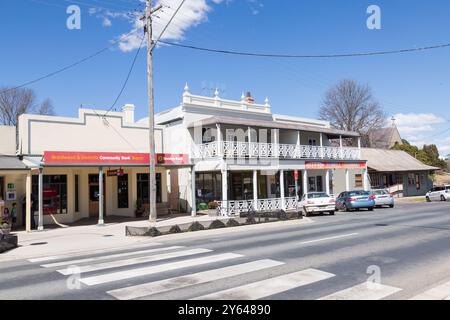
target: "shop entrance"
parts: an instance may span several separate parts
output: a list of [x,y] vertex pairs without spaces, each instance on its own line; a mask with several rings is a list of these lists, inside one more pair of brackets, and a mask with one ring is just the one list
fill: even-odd
[[[89,182],[89,217],[94,218],[98,218],[99,216],[99,175],[97,174],[89,174],[88,180]],[[103,175],[103,200],[104,216],[106,216],[106,196],[105,198],[106,190],[105,175]]]

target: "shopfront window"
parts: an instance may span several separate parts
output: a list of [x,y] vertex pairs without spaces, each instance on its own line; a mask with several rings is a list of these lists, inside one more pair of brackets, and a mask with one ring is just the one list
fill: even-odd
[[216,200],[218,201],[222,199],[222,177],[221,173],[209,172],[211,173],[196,173],[196,196],[197,202],[203,202],[207,203]]
[[118,208],[127,208],[129,207],[128,196],[128,174],[123,174],[125,175],[119,176],[117,178],[117,192],[118,204]]
[[[141,201],[145,204],[149,204],[149,175],[148,173],[145,173],[141,174],[137,174],[137,199]],[[162,202],[161,193],[161,173],[156,173],[156,184],[157,188],[156,196],[156,200],[157,204]]]
[[[43,214],[67,214],[67,175],[43,175]],[[37,203],[39,199],[39,190],[38,181],[39,177],[35,174],[32,178],[32,190],[33,196],[36,200]]]

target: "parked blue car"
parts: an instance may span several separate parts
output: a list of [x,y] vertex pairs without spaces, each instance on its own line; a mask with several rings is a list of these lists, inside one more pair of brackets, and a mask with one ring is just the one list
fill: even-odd
[[372,212],[375,206],[375,201],[374,196],[369,193],[371,192],[363,191],[346,191],[348,192],[343,192],[337,197],[336,202],[336,209],[339,210],[347,211],[363,209],[367,209]]

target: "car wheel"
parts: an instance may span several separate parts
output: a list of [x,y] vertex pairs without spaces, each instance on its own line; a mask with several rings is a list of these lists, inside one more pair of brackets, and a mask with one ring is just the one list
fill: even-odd
[[305,206],[303,209],[304,215],[305,217],[309,217],[310,215],[310,213],[306,210]]
[[374,209],[374,207],[370,207],[369,206],[368,211],[373,211]]
[[345,212],[349,212],[350,211],[346,204],[345,205],[344,203],[343,208]]
[[426,202],[431,202],[431,200],[427,195],[426,198]]
[[446,201],[446,197],[445,199],[444,195],[441,195],[441,201]]
[[389,205],[390,208],[394,208],[394,204],[390,204],[392,205]]
[[331,215],[335,215],[335,211],[330,211],[329,214]]

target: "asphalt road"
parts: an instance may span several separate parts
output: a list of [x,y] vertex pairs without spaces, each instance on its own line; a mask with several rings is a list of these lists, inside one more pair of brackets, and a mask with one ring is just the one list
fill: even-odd
[[421,203],[417,204],[399,204],[393,209],[380,209],[370,212],[339,213],[335,216],[313,216],[314,223],[231,233],[214,236],[167,241],[162,236],[157,244],[88,255],[81,254],[68,257],[44,257],[39,261],[13,261],[0,263],[0,299],[243,299],[394,299],[429,298],[444,299],[450,296],[450,203]]

